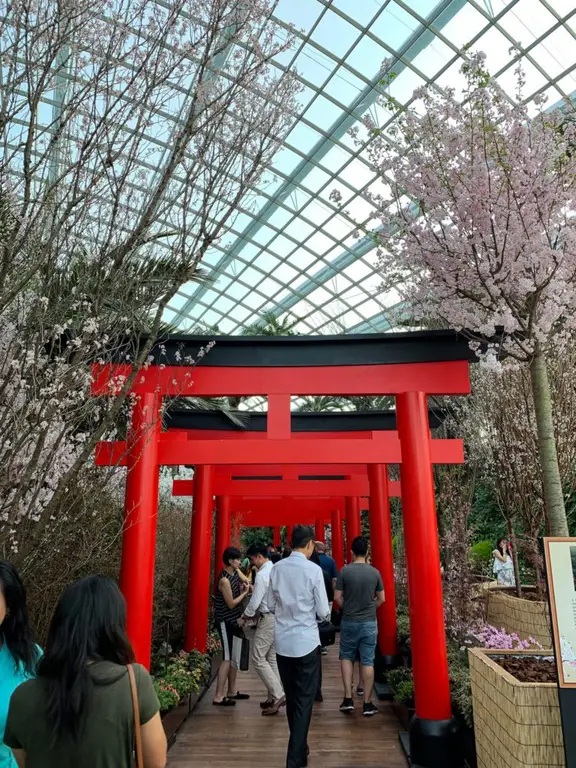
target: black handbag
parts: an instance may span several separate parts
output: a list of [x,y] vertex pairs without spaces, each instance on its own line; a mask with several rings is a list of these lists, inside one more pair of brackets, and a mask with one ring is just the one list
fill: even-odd
[[325,621],[318,624],[318,626],[320,637],[320,643],[322,647],[327,647],[334,644],[336,635],[336,629],[333,624],[329,621]]

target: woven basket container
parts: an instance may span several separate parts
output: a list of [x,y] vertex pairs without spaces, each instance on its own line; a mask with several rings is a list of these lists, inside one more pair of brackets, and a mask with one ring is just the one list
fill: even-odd
[[470,649],[469,653],[473,706],[473,712],[478,768],[553,768],[565,765],[565,761],[557,685],[552,683],[521,683],[495,662],[491,656],[549,656],[551,652],[539,651],[513,651]]
[[516,633],[522,640],[535,639],[545,649],[552,648],[549,611],[547,603],[538,601],[526,600],[496,589],[487,589],[486,594],[487,604],[486,619],[487,623],[498,628],[502,628],[509,634]]

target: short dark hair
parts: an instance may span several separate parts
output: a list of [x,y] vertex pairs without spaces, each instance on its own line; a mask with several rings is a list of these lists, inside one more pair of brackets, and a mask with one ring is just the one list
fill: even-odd
[[222,557],[222,560],[225,565],[228,566],[230,565],[230,561],[234,559],[241,559],[242,555],[239,549],[235,547],[229,547],[224,550]]
[[280,554],[276,551],[270,553],[270,561],[274,564],[278,562],[282,559]]
[[281,559],[285,559],[289,557],[290,556],[292,552],[291,548],[287,547],[283,550],[281,557]]
[[369,546],[368,541],[364,536],[359,536],[354,538],[351,545],[351,549],[354,555],[358,557],[364,557],[367,555]]
[[271,543],[266,544],[267,548],[270,548],[274,549],[274,545],[271,541]]
[[266,545],[258,543],[254,543],[248,547],[246,554],[249,557],[255,557],[260,555],[267,559],[269,557],[269,553]]
[[296,525],[292,531],[291,542],[290,542],[292,549],[303,549],[308,545],[310,541],[314,541],[314,532],[309,526]]

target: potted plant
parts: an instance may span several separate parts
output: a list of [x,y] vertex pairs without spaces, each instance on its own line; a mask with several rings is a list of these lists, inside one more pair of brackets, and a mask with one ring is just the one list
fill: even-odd
[[565,765],[562,731],[557,689],[555,663],[549,651],[529,649],[489,649],[473,648],[468,651],[469,656],[475,737],[479,764],[484,768],[499,768],[503,765],[531,766],[540,765],[549,767]]
[[391,670],[387,673],[386,680],[391,690],[393,697],[392,708],[404,730],[407,730],[410,720],[414,714],[414,684],[412,674],[412,670],[406,667],[401,667]]

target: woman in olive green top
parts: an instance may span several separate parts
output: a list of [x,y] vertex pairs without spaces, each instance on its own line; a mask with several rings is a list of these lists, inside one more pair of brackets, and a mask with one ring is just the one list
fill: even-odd
[[[131,689],[126,665],[133,662],[133,653],[125,633],[126,613],[124,600],[113,580],[97,575],[76,582],[64,591],[53,617],[44,656],[38,668],[38,677],[23,684],[12,694],[4,741],[13,751],[19,768],[133,768],[135,735]],[[144,768],[163,768],[166,764],[166,740],[160,719],[158,702],[149,673],[137,663],[134,667],[139,701]]]

